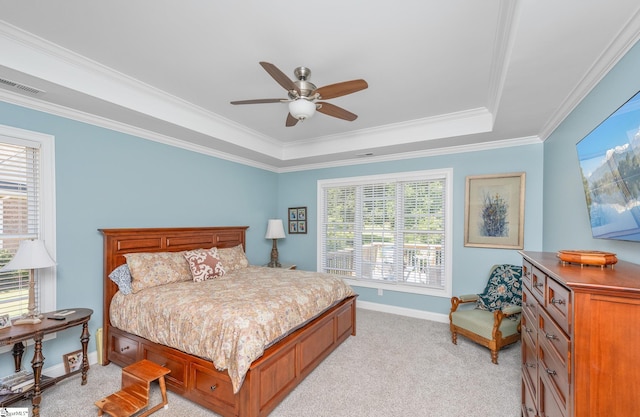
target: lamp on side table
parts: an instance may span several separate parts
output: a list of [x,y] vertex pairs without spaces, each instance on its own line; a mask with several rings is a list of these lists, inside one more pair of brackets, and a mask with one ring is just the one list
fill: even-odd
[[282,267],[278,260],[277,239],[285,238],[283,223],[281,219],[269,219],[268,224],[267,231],[265,237],[267,239],[273,239],[273,243],[271,253],[271,260],[267,267]]
[[55,266],[55,263],[49,254],[42,240],[22,240],[15,255],[10,262],[0,269],[0,272],[16,270],[29,270],[29,278],[28,311],[25,316],[14,321],[13,325],[30,324],[37,324],[41,322],[40,316],[36,313],[35,298],[35,288],[34,269],[45,268]]

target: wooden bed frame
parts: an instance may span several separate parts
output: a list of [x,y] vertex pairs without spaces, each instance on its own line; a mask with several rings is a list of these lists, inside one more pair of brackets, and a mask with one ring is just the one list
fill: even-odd
[[111,326],[109,311],[110,303],[118,288],[107,276],[111,271],[125,262],[124,253],[140,252],[180,251],[199,248],[245,246],[245,234],[247,227],[232,227],[160,228],[101,229],[104,239],[104,266],[103,353],[102,364],[107,365],[110,361],[124,367],[146,358],[172,370],[166,381],[168,389],[203,406],[223,416],[252,417],[266,416],[326,357],[351,335],[356,335],[356,296],[349,297],[331,308],[309,323],[268,348],[263,355],[252,364],[238,393],[234,394],[229,376],[226,371],[217,371],[212,362],[125,332]]

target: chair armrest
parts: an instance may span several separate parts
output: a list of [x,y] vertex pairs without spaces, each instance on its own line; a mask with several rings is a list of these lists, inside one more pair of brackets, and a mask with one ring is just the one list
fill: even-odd
[[502,309],[502,313],[506,316],[508,316],[520,313],[522,311],[522,307],[520,306],[507,306]]
[[479,297],[478,294],[464,294],[457,297],[460,299],[460,302],[464,303],[477,301]]

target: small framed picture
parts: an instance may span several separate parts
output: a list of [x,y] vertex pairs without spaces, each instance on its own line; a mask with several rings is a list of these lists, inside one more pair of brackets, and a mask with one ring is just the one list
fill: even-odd
[[2,329],[7,328],[12,326],[12,323],[9,314],[3,314],[5,315],[0,315],[0,329]]
[[288,209],[289,234],[307,234],[307,207],[293,207]]
[[63,355],[63,361],[65,369],[65,373],[70,373],[82,369],[83,355],[82,350],[77,351],[73,352]]

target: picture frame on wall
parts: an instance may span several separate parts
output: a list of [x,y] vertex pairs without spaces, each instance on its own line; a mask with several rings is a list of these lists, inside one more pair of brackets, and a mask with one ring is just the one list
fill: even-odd
[[524,214],[525,192],[525,172],[518,173],[466,176],[465,200],[464,247],[474,247],[508,249],[524,249]]
[[289,234],[307,234],[307,207],[293,207],[288,209]]

